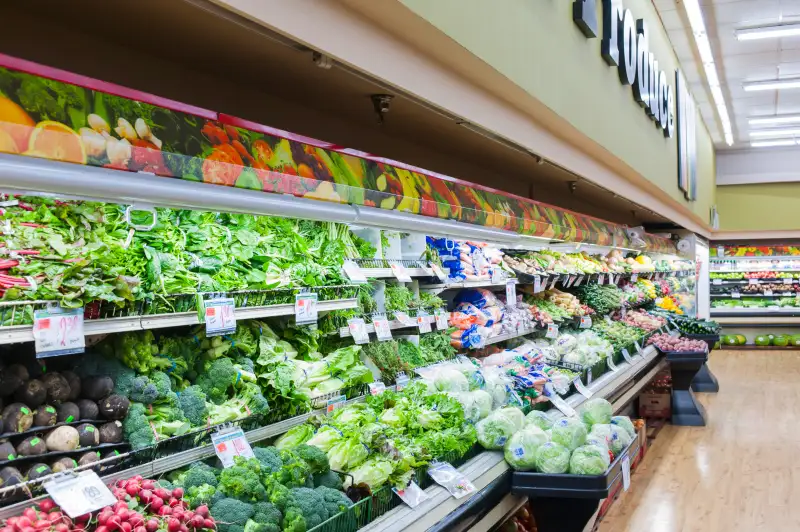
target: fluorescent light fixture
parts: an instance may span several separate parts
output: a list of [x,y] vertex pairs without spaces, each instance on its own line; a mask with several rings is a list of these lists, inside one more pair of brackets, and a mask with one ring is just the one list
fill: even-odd
[[747,120],[750,125],[762,125],[787,124],[800,123],[800,115],[774,115],[776,116],[754,117]]
[[796,140],[792,139],[790,140],[777,140],[759,141],[751,142],[750,146],[754,148],[779,147],[784,147],[793,146],[797,144]]
[[776,25],[764,26],[742,29],[735,31],[736,38],[740,41],[787,37],[800,36],[800,24],[785,24],[781,25]]
[[749,133],[751,137],[771,138],[778,137],[789,137],[800,136],[800,128],[786,128],[782,129],[776,129],[754,130]]
[[744,90],[749,92],[756,91],[775,90],[796,89],[800,88],[800,78],[788,78],[786,79],[781,79],[758,81],[748,82],[744,82],[743,85]]
[[722,127],[725,142],[730,146],[734,143],[732,128],[725,99],[721,88],[712,50],[706,29],[701,8],[698,0],[684,0],[683,4],[695,41],[696,46],[702,62],[705,74],[716,108]]

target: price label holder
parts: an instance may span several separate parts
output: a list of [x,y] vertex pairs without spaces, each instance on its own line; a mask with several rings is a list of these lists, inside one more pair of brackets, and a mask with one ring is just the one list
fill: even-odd
[[419,311],[416,320],[418,328],[420,333],[427,333],[431,332],[432,328],[431,329],[430,315],[423,311]]
[[317,308],[318,304],[318,296],[316,293],[308,292],[304,292],[296,295],[295,308],[295,320],[297,325],[317,324],[318,319],[318,312]]
[[605,275],[601,273],[601,274],[598,275],[597,285],[603,285],[605,282]]
[[234,457],[241,456],[248,459],[255,457],[251,447],[243,431],[240,427],[231,427],[222,429],[211,436],[215,451],[224,468],[228,468],[234,466]]
[[517,281],[516,279],[510,279],[506,281],[506,304],[512,307],[516,307],[517,301],[516,289]]
[[449,314],[446,310],[442,309],[437,309],[434,313],[437,330],[446,331],[449,326]]
[[569,275],[567,278],[565,286],[569,287],[573,286],[577,279],[577,275]]
[[593,392],[590,391],[581,381],[580,377],[576,377],[573,382],[576,390],[577,391],[586,398],[589,399],[593,396]]
[[370,393],[373,397],[379,395],[384,392],[386,388],[385,384],[381,381],[376,381],[368,384]]
[[399,282],[406,283],[411,282],[412,280],[406,269],[404,265],[397,263],[391,263],[390,267],[395,277]]
[[725,250],[723,246],[718,246],[717,249],[717,257],[724,257],[725,255]]
[[490,269],[491,275],[491,284],[499,284],[503,282],[505,278],[505,275],[502,269],[498,267],[494,267]]
[[401,490],[394,488],[391,490],[407,505],[413,509],[423,502],[430,498],[428,494],[424,491],[412,480],[405,489]]
[[633,364],[633,360],[627,348],[623,348],[622,350],[622,354],[625,361],[632,365]]
[[760,283],[761,282],[757,279],[748,279],[748,284],[751,285],[759,285]]
[[438,484],[445,488],[456,499],[460,499],[476,491],[475,487],[468,478],[461,473],[450,464],[446,462],[433,462],[428,469],[428,475]]
[[634,344],[636,352],[637,353],[633,356],[641,356],[642,354],[643,348],[641,344],[637,341],[633,343]]
[[620,314],[622,319],[625,319],[627,315],[627,307],[624,303],[623,305],[620,309]]
[[787,291],[782,293],[784,294],[782,295],[787,296],[792,296],[794,295],[793,292]]
[[206,333],[207,336],[217,336],[234,333],[236,329],[235,302],[233,298],[215,298],[204,301]]
[[545,337],[551,339],[557,338],[559,333],[559,329],[557,325],[553,324],[548,324],[547,329],[547,333],[546,331]]
[[348,320],[348,326],[350,333],[356,344],[365,344],[369,343],[369,337],[365,322],[362,318],[352,318]]
[[53,500],[68,517],[73,518],[96,511],[106,506],[110,506],[116,503],[116,499],[109,489],[94,471],[89,470],[76,473],[70,471],[58,474],[49,481],[44,483],[43,487]]
[[330,414],[336,410],[336,409],[341,408],[345,405],[346,401],[346,395],[340,395],[329,399],[326,403],[326,413]]
[[622,471],[623,487],[624,491],[628,491],[630,484],[630,475],[631,469],[629,456],[626,454],[622,459],[621,463]]
[[579,286],[583,283],[585,276],[580,274],[574,284],[575,287]]
[[442,283],[446,282],[448,278],[444,271],[438,264],[434,263],[430,263],[430,267],[435,275]]
[[769,297],[773,295],[773,291],[771,290],[764,290],[764,296],[765,296]]
[[612,372],[616,372],[619,368],[616,365],[613,360],[613,357],[607,357],[606,360],[607,360],[607,364],[609,368]]
[[[534,293],[538,293],[542,291],[543,290],[542,285],[542,281],[541,277],[537,275],[538,276],[534,276],[534,289],[533,287]],[[546,285],[546,278],[544,282]]]
[[359,265],[355,262],[351,260],[345,260],[343,264],[343,270],[346,275],[351,282],[358,283],[366,283],[367,279],[365,275]]
[[400,372],[396,375],[395,384],[395,388],[397,392],[402,391],[407,385],[410,379],[404,372]]
[[554,391],[551,395],[547,395],[552,404],[567,417],[573,417],[577,416],[577,412],[556,393]]
[[387,341],[392,339],[392,335],[388,319],[384,316],[375,316],[372,322],[375,329],[376,335],[379,341]]
[[781,282],[785,285],[792,285],[793,283],[793,279],[789,278],[784,278]]
[[734,299],[740,299],[741,296],[739,292],[731,292],[731,297]]
[[555,276],[554,276],[550,285],[550,289],[556,288],[555,287],[555,286],[559,278],[559,276],[557,275]]
[[715,285],[721,285],[723,284],[722,279],[716,278],[714,279],[712,279],[712,284]]
[[582,316],[580,319],[580,328],[583,329],[587,329],[592,327],[592,318],[588,316]]
[[81,353],[85,351],[84,318],[84,308],[66,310],[59,307],[53,307],[47,309],[35,311],[34,315],[33,334],[35,342],[36,357],[40,358]]
[[415,319],[412,319],[406,312],[398,311],[394,313],[395,318],[403,325],[408,327],[415,326],[417,323]]
[[633,273],[630,278],[631,282],[636,282],[638,279],[638,275],[637,273]]

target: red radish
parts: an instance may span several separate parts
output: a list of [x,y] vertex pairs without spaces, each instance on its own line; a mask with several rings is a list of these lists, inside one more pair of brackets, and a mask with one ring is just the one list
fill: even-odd
[[51,523],[55,523],[61,521],[63,521],[64,516],[65,515],[58,511],[52,511],[54,512],[50,512],[47,516],[47,520],[51,522]]
[[54,532],[69,532],[70,530],[69,526],[64,523],[58,523],[60,524],[56,524],[53,528]]
[[32,522],[38,520],[38,514],[34,508],[29,507],[25,509],[22,513],[23,516],[27,518]]
[[133,532],[148,532],[146,528],[142,526],[141,526],[133,529]]
[[146,479],[141,482],[141,488],[151,490],[155,489],[156,485],[155,486],[155,481],[151,479]]
[[141,514],[137,512],[131,511],[130,516],[129,514],[128,520],[134,528],[139,526],[143,526],[144,522],[144,518]]
[[181,524],[179,520],[174,518],[172,518],[168,520],[167,527],[167,532],[177,532],[180,528]]
[[196,513],[206,518],[209,516],[209,509],[207,505],[200,505],[202,506],[198,506],[195,510]]
[[176,519],[177,519],[182,522],[185,520],[184,514],[185,513],[180,510],[181,509],[173,508],[171,516]]
[[24,527],[20,529],[20,532],[36,532],[36,531],[33,527],[29,526],[28,527]]
[[127,511],[128,507],[127,502],[123,501],[119,501],[113,505],[113,510],[115,513],[121,509],[126,509]]
[[146,503],[150,501],[151,500],[153,496],[153,492],[149,489],[144,489],[140,490],[139,495],[140,500]]
[[143,476],[141,475],[135,475],[135,476],[131,478],[137,482],[141,482],[143,480]]
[[203,528],[205,521],[205,519],[200,515],[196,515],[191,518],[191,523],[194,528]]
[[110,532],[108,528],[105,526],[98,526],[95,530],[95,532]]
[[120,528],[123,532],[132,532],[133,526],[128,522],[122,522]]
[[150,507],[151,511],[156,512],[162,507],[164,506],[164,500],[158,497],[153,497],[150,502]]
[[19,529],[28,528],[32,528],[32,520],[25,515],[23,515],[18,518],[17,525],[16,525]]
[[85,530],[86,526],[86,523],[77,523],[72,527],[73,532],[79,532]]
[[41,519],[34,522],[33,525],[34,528],[39,531],[49,529],[51,525],[50,521],[45,519]]
[[18,529],[19,527],[18,523],[20,516],[14,516],[6,520],[6,525],[9,526],[13,529]]
[[[214,519],[206,518],[204,522],[204,528],[211,530],[214,530],[216,527]],[[100,531],[95,531],[98,532]]]
[[137,496],[139,494],[140,488],[137,484],[128,484],[125,489],[128,495],[129,495],[133,497]]
[[129,509],[126,507],[127,508],[122,508],[118,509],[115,513],[118,518],[122,521],[124,521],[128,520],[130,513]]
[[159,526],[159,522],[155,519],[150,518],[145,524],[145,528],[147,532],[156,532],[157,529],[158,531]]
[[181,503],[180,502],[178,499],[177,499],[173,497],[169,499],[169,505],[170,507],[174,507]]
[[47,512],[51,512],[55,507],[55,503],[50,498],[40,501],[38,505],[41,511]]
[[14,528],[10,526],[7,526],[0,528],[0,532],[14,532]]
[[97,519],[98,523],[102,526],[105,526],[109,518],[113,516],[113,512],[102,510],[99,515],[98,513]]
[[118,516],[114,515],[108,519],[106,523],[106,527],[111,531],[113,531],[119,529],[121,524],[121,521]]
[[157,514],[160,516],[166,516],[171,515],[172,511],[172,509],[168,506],[164,505],[158,510]]
[[163,488],[158,488],[153,491],[155,495],[163,499],[168,500],[169,500],[172,495],[170,491]]
[[183,497],[184,493],[184,492],[183,488],[177,487],[172,490],[172,496],[179,499]]

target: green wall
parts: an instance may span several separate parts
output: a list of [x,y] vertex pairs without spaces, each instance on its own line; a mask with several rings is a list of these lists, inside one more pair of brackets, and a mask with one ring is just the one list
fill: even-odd
[[716,189],[721,231],[754,231],[787,230],[797,231],[800,227],[800,210],[797,205],[800,198],[800,186],[796,183],[774,183],[770,184],[738,185],[721,186]]
[[[648,180],[699,216],[703,223],[708,223],[710,206],[715,202],[715,173],[713,143],[698,114],[698,198],[693,202],[686,201],[677,184],[677,138],[666,139],[633,98],[631,88],[620,83],[617,69],[608,66],[600,55],[601,38],[586,39],[572,20],[572,0],[400,0],[403,4],[480,58],[627,164]],[[660,61],[660,69],[666,72],[674,89],[674,72],[679,65],[651,0],[625,0],[624,4],[636,18],[646,19],[650,32],[650,49]],[[598,20],[602,21],[602,2],[598,0]]]

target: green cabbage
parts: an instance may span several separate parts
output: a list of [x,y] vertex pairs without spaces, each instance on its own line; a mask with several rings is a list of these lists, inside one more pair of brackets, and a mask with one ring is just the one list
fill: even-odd
[[490,394],[482,390],[478,390],[470,392],[463,392],[456,395],[464,411],[464,416],[466,420],[474,423],[486,417],[491,413],[493,401]]
[[577,448],[584,444],[587,434],[586,427],[581,421],[576,418],[561,418],[554,423],[551,429],[551,437],[552,441],[572,450]]
[[548,430],[552,428],[553,424],[553,420],[546,413],[536,410],[535,410],[526,415],[526,426],[534,425],[544,430]]
[[325,452],[329,451],[332,446],[341,440],[343,436],[341,431],[329,425],[322,425],[317,431],[313,437],[306,442],[307,445],[315,446]]
[[633,439],[624,428],[612,424],[609,425],[611,432],[611,439],[610,448],[614,455],[617,456],[624,451],[633,440]]
[[398,407],[393,407],[395,408],[390,408],[382,412],[379,417],[380,422],[393,427],[399,427],[404,426],[406,421],[406,417],[402,409]]
[[521,409],[514,407],[505,407],[498,410],[497,412],[507,416],[512,420],[516,428],[515,432],[521,429],[525,426],[525,416]]
[[450,367],[441,370],[434,376],[434,383],[437,390],[445,392],[465,392],[470,390],[469,380],[457,369]]
[[537,470],[543,473],[554,474],[567,473],[569,466],[571,453],[569,449],[555,442],[547,442],[536,448],[534,459],[534,465]]
[[387,482],[393,471],[393,466],[391,461],[383,457],[375,456],[366,461],[345,475],[345,489],[352,483],[354,485],[365,484],[369,486],[373,491]]
[[608,453],[598,446],[592,445],[588,445],[577,448],[573,452],[570,461],[569,472],[573,474],[588,475],[601,475],[607,470],[610,464],[610,459]]
[[589,436],[593,436],[604,439],[607,445],[610,448],[612,437],[612,429],[610,424],[594,424],[589,432]]
[[327,453],[331,469],[338,471],[347,471],[359,465],[365,461],[369,454],[369,449],[356,438],[343,440],[333,445]]
[[628,416],[615,416],[611,418],[611,424],[619,426],[625,429],[625,430],[632,438],[636,437],[636,431],[633,424]]
[[534,469],[535,461],[535,451],[542,445],[548,442],[548,437],[542,429],[532,425],[524,428],[518,431],[511,436],[506,443],[504,449],[504,455],[507,462],[514,469],[520,471],[529,471]]
[[475,426],[478,442],[486,449],[502,449],[508,440],[518,429],[513,415],[509,415],[509,413],[503,411],[509,409],[502,409],[494,412],[487,417],[477,423]]
[[582,421],[591,427],[596,424],[609,424],[613,413],[612,405],[606,400],[601,398],[595,398],[587,400],[580,408],[579,411]]

